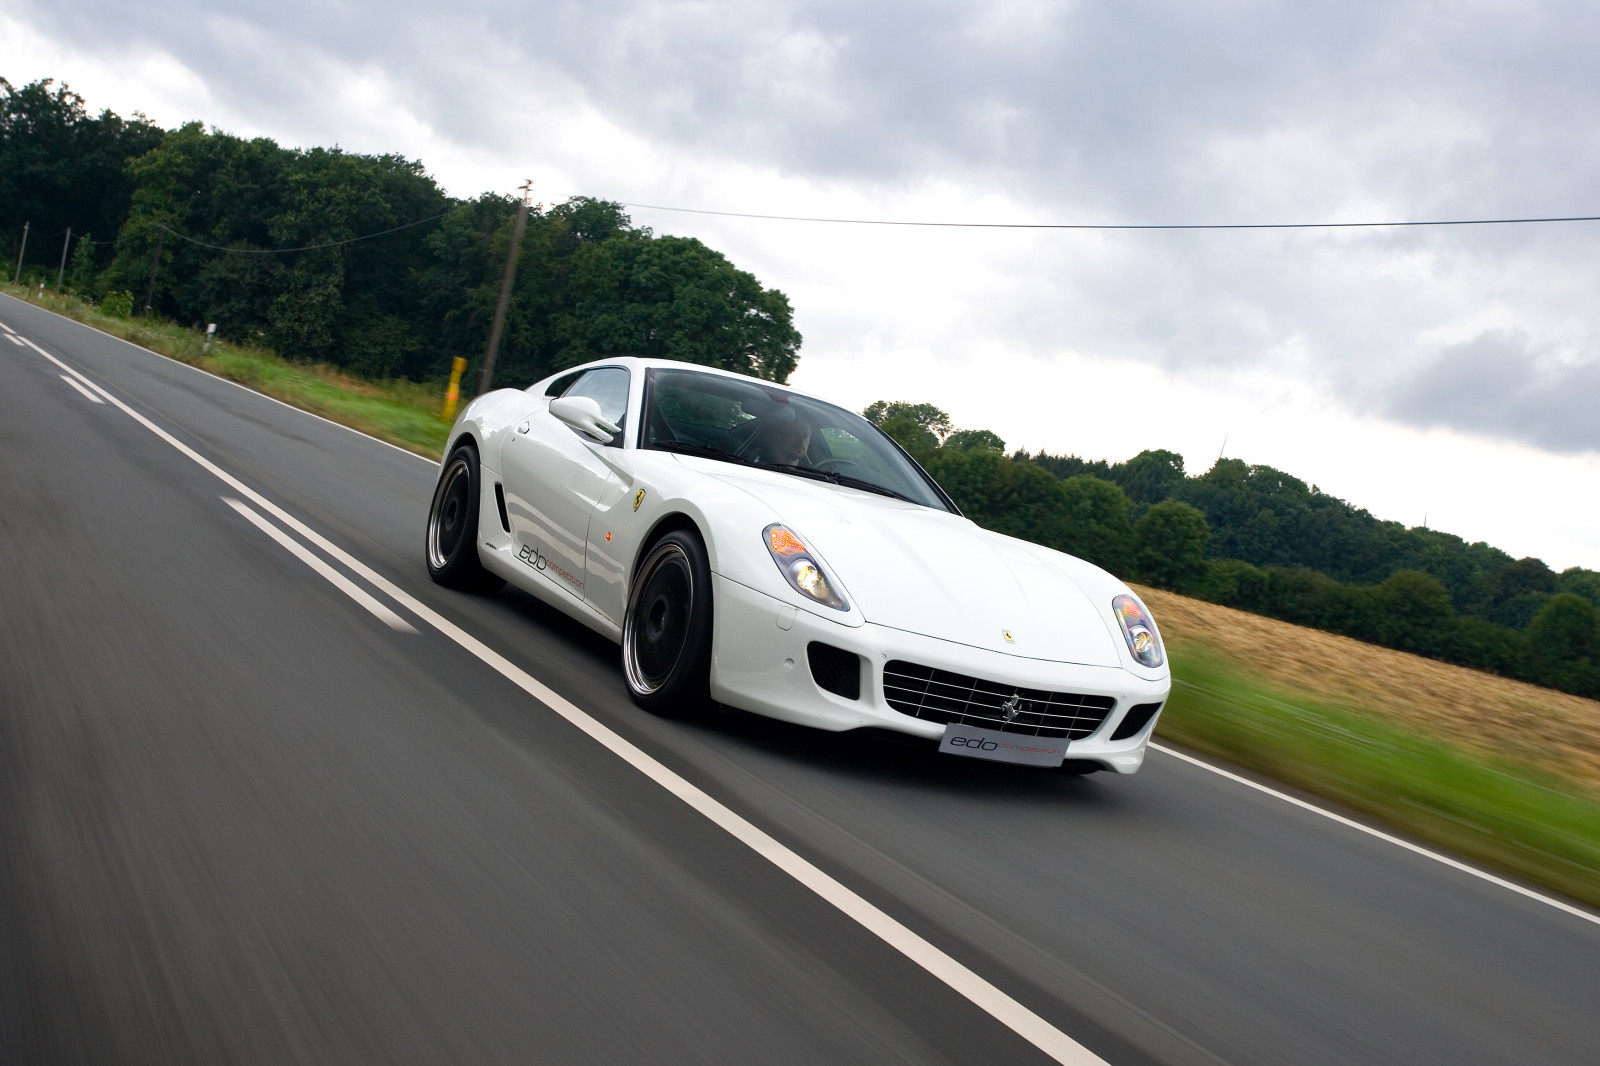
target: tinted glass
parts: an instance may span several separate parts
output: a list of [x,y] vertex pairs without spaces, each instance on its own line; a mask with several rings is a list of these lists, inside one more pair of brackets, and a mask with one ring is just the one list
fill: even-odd
[[615,366],[588,371],[563,393],[563,397],[588,397],[596,400],[600,407],[602,415],[606,420],[624,428],[623,432],[607,444],[620,447],[625,435],[626,426],[625,421],[627,406],[630,376],[627,370]]
[[559,397],[585,372],[579,371],[560,376],[552,380],[544,391],[544,395],[551,397]]
[[750,381],[685,370],[657,369],[648,371],[642,447],[681,452],[744,465],[752,465],[903,498],[932,508],[950,509],[931,480],[880,431],[862,417],[834,405]]

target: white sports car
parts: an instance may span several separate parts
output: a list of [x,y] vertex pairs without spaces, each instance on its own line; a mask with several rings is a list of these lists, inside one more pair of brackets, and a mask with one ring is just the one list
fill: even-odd
[[426,524],[426,559],[433,580],[457,588],[494,588],[507,580],[621,644],[623,674],[637,704],[661,714],[710,700],[824,730],[883,729],[935,741],[948,753],[1080,771],[1136,772],[1171,682],[1159,633],[1145,606],[1120,580],[1083,560],[977,527],[894,441],[860,416],[786,387],[677,361],[618,358],[576,368],[522,390],[498,390],[474,399],[454,425]]

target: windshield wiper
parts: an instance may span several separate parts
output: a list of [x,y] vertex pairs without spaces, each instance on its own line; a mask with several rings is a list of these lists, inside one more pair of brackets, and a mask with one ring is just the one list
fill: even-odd
[[921,502],[895,490],[871,481],[835,472],[818,470],[804,467],[773,464],[755,464],[764,469],[771,469],[810,479],[823,481],[891,497],[915,504],[921,504]]
[[679,441],[656,441],[648,446],[653,449],[691,455],[743,465],[754,465],[748,460],[736,454],[714,446],[695,442]]
[[911,503],[926,506],[920,502],[907,495],[877,483],[843,474],[835,473],[831,475],[837,484],[880,494]]

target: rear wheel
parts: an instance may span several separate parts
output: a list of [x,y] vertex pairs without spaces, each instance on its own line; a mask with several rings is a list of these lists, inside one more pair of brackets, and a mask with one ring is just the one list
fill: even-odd
[[622,654],[624,673],[632,697],[638,705],[656,714],[679,715],[703,708],[708,701],[712,619],[710,568],[700,537],[689,531],[673,531],[650,547],[633,583],[623,629]]
[[471,444],[462,444],[451,453],[444,466],[431,503],[426,530],[426,558],[430,577],[439,584],[458,589],[474,591],[494,591],[505,583],[483,569],[477,551],[478,518],[480,495],[479,454]]

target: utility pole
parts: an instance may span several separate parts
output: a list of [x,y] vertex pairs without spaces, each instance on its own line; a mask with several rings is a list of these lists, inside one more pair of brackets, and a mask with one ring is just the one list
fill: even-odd
[[146,302],[144,306],[144,314],[149,315],[153,300],[153,293],[164,240],[165,227],[162,223],[158,231],[158,238],[148,283]]
[[25,221],[24,231],[14,280],[14,284],[20,284],[20,273],[22,268],[25,252],[29,229],[31,223]]
[[56,291],[59,295],[61,291],[64,274],[64,270],[68,249],[70,246],[72,232],[70,226],[66,229],[66,236],[64,241],[60,264],[58,271],[58,279]]
[[497,303],[491,325],[478,391],[479,395],[489,392],[494,364],[504,325],[520,247],[531,203],[532,179],[528,179],[519,187],[522,194],[509,246]]

